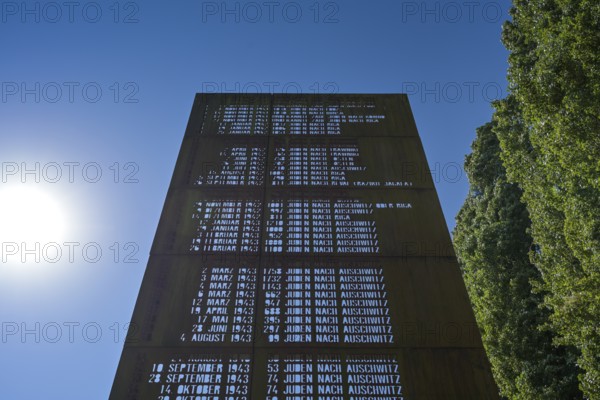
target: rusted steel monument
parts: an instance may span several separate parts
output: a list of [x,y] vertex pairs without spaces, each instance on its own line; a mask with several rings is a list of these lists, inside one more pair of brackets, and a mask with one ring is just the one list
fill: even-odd
[[418,133],[406,95],[325,95],[197,94],[171,182],[132,319],[133,329],[123,351],[110,398],[153,400],[263,399],[278,400],[498,399],[497,393]]

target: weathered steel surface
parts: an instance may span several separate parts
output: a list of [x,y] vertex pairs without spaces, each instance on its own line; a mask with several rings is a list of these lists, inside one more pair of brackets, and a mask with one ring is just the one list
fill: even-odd
[[196,97],[155,237],[149,261],[132,318],[132,329],[124,347],[110,399],[478,399],[498,399],[497,393],[417,130],[406,95],[282,95],[200,94]]

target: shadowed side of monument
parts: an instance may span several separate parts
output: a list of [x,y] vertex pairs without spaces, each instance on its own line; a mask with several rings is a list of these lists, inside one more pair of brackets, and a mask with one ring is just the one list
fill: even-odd
[[305,95],[197,94],[171,182],[132,319],[132,329],[123,350],[110,398],[171,400],[230,399],[308,400],[313,399],[499,399],[456,259],[431,175],[406,95]]

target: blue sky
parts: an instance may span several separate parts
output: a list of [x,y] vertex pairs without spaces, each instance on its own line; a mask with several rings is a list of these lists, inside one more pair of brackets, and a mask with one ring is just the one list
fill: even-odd
[[[80,2],[69,6],[62,2],[2,2],[0,20],[0,160],[3,174],[0,183],[0,197],[24,186],[40,193],[40,198],[59,205],[50,224],[65,223],[62,235],[51,240],[72,243],[73,254],[65,247],[46,249],[39,262],[19,249],[4,248],[0,265],[0,381],[4,398],[31,399],[42,397],[49,399],[103,399],[108,396],[122,347],[124,330],[131,315],[194,96],[199,91],[305,92],[374,93],[407,92],[450,230],[469,187],[465,174],[459,171],[475,134],[475,128],[488,121],[492,113],[490,101],[506,95],[506,52],[500,41],[501,23],[508,18],[509,2],[455,2],[379,0],[372,2],[349,1],[233,2],[192,1],[162,2],[147,0],[143,2]],[[4,233],[4,241],[17,240]]]

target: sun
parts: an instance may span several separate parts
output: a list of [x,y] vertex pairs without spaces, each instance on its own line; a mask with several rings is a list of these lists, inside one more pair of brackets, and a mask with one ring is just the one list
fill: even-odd
[[48,243],[53,242],[60,243],[64,238],[67,223],[62,204],[50,190],[46,190],[26,185],[19,185],[7,187],[0,186],[0,242],[31,243]]

